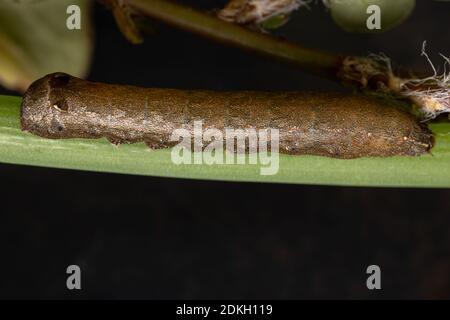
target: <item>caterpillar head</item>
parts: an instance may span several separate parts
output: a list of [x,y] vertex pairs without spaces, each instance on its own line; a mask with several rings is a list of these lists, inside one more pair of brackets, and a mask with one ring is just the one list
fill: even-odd
[[82,117],[79,107],[75,108],[76,88],[76,84],[81,80],[64,73],[53,73],[33,82],[24,95],[21,107],[21,124],[22,130],[47,138],[68,138],[90,136],[93,134],[86,125],[82,125]]

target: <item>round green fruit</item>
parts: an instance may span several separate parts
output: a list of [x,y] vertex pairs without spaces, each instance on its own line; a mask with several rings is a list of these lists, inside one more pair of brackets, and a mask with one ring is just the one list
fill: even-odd
[[[346,31],[357,33],[366,33],[383,32],[391,29],[399,25],[409,17],[415,6],[415,0],[329,0],[329,3],[332,17],[336,24]],[[375,13],[372,11],[368,13],[368,8],[372,5],[377,5],[380,9],[380,14],[381,20],[380,29],[370,29],[367,24],[368,19]]]

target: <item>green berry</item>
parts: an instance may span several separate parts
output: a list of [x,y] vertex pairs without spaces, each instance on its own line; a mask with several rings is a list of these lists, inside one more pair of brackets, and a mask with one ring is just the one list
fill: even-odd
[[[409,17],[415,6],[415,0],[329,0],[330,8],[332,17],[336,24],[346,31],[358,33],[366,33],[383,32],[391,29],[399,25]],[[372,5],[376,5],[379,6],[381,14],[381,29],[376,29],[370,30],[367,26],[367,21],[373,13],[367,13],[367,8]]]

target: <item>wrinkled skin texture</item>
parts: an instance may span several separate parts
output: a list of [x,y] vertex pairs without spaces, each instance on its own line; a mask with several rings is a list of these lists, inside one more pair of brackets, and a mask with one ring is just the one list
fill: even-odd
[[415,156],[427,153],[433,145],[433,137],[430,131],[413,116],[384,101],[375,100],[361,95],[293,92],[254,92],[250,91],[222,92],[143,88],[90,82],[60,73],[54,73],[34,82],[24,95],[21,112],[21,129],[46,138],[106,138],[114,144],[144,142],[151,148],[171,147],[179,142],[169,140],[174,129],[185,128],[193,132],[193,121],[203,120],[203,129],[216,128],[224,132],[224,128],[244,129],[248,128],[265,129],[279,129],[280,153],[318,155],[345,159],[363,157]]

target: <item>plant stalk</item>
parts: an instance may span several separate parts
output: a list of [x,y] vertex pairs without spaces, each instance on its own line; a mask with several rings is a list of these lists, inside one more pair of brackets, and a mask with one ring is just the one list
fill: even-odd
[[305,71],[320,76],[336,80],[336,75],[342,63],[342,57],[340,56],[314,49],[306,48],[269,35],[259,33],[231,23],[223,21],[209,14],[166,0],[125,0],[126,3],[141,13],[158,20],[173,26],[228,45],[274,58],[281,61],[296,65]]

